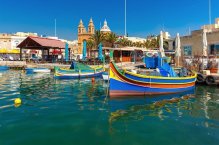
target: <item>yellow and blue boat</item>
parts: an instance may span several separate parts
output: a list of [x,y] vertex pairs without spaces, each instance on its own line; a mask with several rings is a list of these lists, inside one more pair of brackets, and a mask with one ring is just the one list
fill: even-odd
[[110,76],[109,74],[110,80],[110,84],[109,93],[110,97],[118,97],[139,96],[145,96],[156,95],[173,94],[181,92],[188,91],[195,88],[195,85],[197,74],[193,72],[190,76],[186,76],[181,77],[177,76],[173,77],[165,76],[155,76],[136,74],[131,72],[125,71],[121,71],[117,68],[113,62],[111,62],[110,65]]

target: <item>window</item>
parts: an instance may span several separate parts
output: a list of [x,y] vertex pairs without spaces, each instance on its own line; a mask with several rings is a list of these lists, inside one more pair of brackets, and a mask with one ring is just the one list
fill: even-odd
[[210,55],[219,55],[219,44],[213,44],[211,45],[210,46]]
[[183,47],[184,49],[184,55],[187,56],[191,56],[192,54],[192,46],[185,46]]
[[15,41],[15,46],[17,47],[19,43],[19,41]]

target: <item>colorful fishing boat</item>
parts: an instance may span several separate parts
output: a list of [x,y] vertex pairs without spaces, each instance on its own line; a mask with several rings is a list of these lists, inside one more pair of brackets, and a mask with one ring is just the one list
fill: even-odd
[[113,62],[111,62],[110,65],[110,84],[109,93],[110,97],[115,97],[136,96],[140,96],[155,95],[172,94],[187,91],[193,89],[194,89],[197,75],[196,73],[192,72],[193,73],[189,76],[177,77],[179,76],[171,77],[167,75],[168,76],[151,76],[138,74],[127,71],[122,71],[117,68]]
[[55,72],[54,77],[58,79],[73,79],[88,78],[97,77],[101,77],[103,72],[104,72],[104,70],[102,66],[95,67],[91,67],[83,64],[78,63],[74,63],[74,66],[68,69],[61,68],[59,67],[55,67]]
[[0,66],[0,71],[4,71],[9,70],[9,67],[7,66]]

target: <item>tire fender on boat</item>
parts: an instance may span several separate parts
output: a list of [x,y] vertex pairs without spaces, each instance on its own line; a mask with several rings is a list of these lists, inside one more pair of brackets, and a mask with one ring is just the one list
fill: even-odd
[[199,73],[198,75],[197,73],[197,82],[200,83],[204,83],[206,78],[205,77],[203,74]]
[[216,78],[214,76],[210,75],[211,76],[207,76],[205,82],[206,80],[206,84],[209,85],[215,85],[216,83]]

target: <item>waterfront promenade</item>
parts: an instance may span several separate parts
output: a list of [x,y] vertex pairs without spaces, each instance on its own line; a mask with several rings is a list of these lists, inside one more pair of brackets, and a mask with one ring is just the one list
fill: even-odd
[[[47,68],[51,70],[53,70],[55,66],[61,67],[64,68],[70,68],[70,64],[51,63],[28,63],[25,61],[0,61],[0,66],[8,66],[12,69],[17,69],[34,68]],[[144,63],[139,62],[137,63],[127,62],[123,62],[121,63],[117,63],[115,64],[119,67],[122,67],[127,69],[131,69],[135,67],[135,66],[144,65]],[[108,66],[110,65],[105,65],[106,68],[110,67]]]

